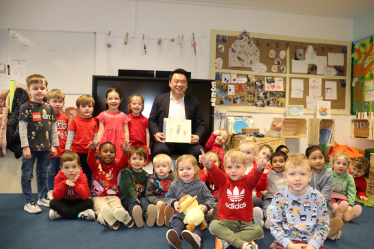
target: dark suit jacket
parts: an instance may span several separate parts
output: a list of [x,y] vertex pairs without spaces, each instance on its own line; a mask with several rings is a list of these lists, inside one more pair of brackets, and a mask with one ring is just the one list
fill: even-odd
[[[163,122],[164,118],[168,118],[170,101],[170,92],[162,94],[155,97],[155,98],[149,118],[149,123],[148,123],[150,135],[154,140],[154,134],[158,132],[163,132]],[[198,135],[201,139],[205,131],[205,124],[203,116],[199,102],[199,100],[195,97],[185,94],[184,99],[186,118],[191,120],[192,128],[192,134]]]

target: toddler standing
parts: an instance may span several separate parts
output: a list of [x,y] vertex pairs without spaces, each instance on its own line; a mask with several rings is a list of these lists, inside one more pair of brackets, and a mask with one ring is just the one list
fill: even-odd
[[161,226],[164,224],[169,227],[169,222],[171,217],[174,213],[173,209],[165,204],[165,199],[168,193],[171,184],[174,179],[174,176],[171,169],[172,160],[168,155],[164,154],[159,154],[153,158],[153,166],[154,172],[148,181],[146,189],[146,197],[149,203],[157,205],[157,214],[156,225]]
[[144,108],[144,99],[142,95],[136,94],[132,94],[129,98],[128,110],[129,114],[126,116],[130,118],[130,121],[128,123],[129,134],[130,140],[131,145],[134,146],[138,145],[144,148],[147,152],[147,156],[146,165],[148,165],[149,161],[149,155],[151,154],[150,145],[150,136],[148,126],[148,119],[141,114]]
[[[48,83],[45,77],[41,75],[36,74],[26,77],[27,86],[27,90],[32,99],[21,105],[19,113],[19,130],[21,145],[23,150],[21,174],[21,180],[22,192],[24,196],[25,202],[24,210],[29,213],[40,213],[42,210],[38,205],[49,207],[50,200],[47,196],[46,174],[49,156],[55,157],[58,154],[56,148],[59,144],[57,133],[55,112],[51,106],[43,101],[46,96]],[[31,179],[33,176],[33,166],[37,158],[36,169],[38,192],[38,200],[36,204],[32,195],[31,188]]]
[[200,180],[198,176],[200,169],[194,156],[190,155],[183,155],[178,158],[176,162],[175,176],[176,180],[171,185],[166,200],[167,205],[173,207],[176,212],[171,218],[171,223],[172,229],[167,231],[166,236],[169,244],[178,249],[182,248],[182,244],[181,237],[189,243],[194,249],[200,248],[201,244],[201,233],[200,226],[196,226],[193,232],[185,229],[185,225],[183,221],[185,217],[184,213],[179,213],[181,208],[179,204],[180,198],[188,194],[192,197],[196,196],[196,199],[203,213],[208,211],[214,207],[215,200],[204,183]]
[[228,138],[228,134],[226,130],[225,129],[221,129],[213,132],[210,136],[207,142],[204,147],[206,151],[214,151],[218,153],[220,158],[220,165],[223,165],[224,152],[223,147],[226,142]]
[[119,161],[123,153],[123,151],[121,147],[121,143],[125,144],[125,141],[129,141],[129,134],[128,123],[130,120],[125,113],[124,113],[118,109],[122,101],[122,97],[120,91],[114,88],[107,89],[105,100],[108,106],[108,110],[104,111],[97,116],[96,119],[99,120],[99,129],[96,142],[97,141],[98,145],[99,145],[105,142],[110,142],[114,144],[117,152],[115,160]]
[[65,148],[67,136],[68,121],[68,117],[62,113],[63,107],[65,102],[64,101],[65,95],[61,90],[57,89],[53,89],[47,93],[48,104],[53,107],[56,117],[56,124],[58,135],[59,142],[59,146],[57,148],[56,146],[57,154],[55,157],[50,156],[47,168],[47,191],[48,191],[47,195],[49,199],[53,199],[52,193],[54,186],[54,180],[56,176],[60,169],[60,156],[65,152]]

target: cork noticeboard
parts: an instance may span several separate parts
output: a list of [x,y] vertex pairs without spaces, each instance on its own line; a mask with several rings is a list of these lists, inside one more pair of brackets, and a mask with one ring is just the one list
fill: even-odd
[[[230,111],[258,112],[271,113],[285,113],[287,105],[304,105],[304,113],[309,114],[315,113],[315,109],[307,109],[307,96],[309,96],[309,78],[322,78],[321,96],[323,101],[331,101],[332,114],[349,114],[350,104],[350,86],[346,83],[350,82],[351,69],[350,52],[351,51],[350,42],[342,41],[321,40],[310,38],[305,38],[281,36],[253,33],[249,33],[251,38],[248,43],[253,48],[252,52],[258,57],[253,58],[266,66],[266,71],[262,73],[255,73],[249,65],[253,62],[250,58],[251,63],[239,66],[230,66],[233,60],[230,50],[236,47],[233,45],[241,36],[241,32],[217,30],[212,30],[211,37],[211,76],[216,82],[217,86],[224,90],[234,90],[234,94],[224,94],[224,96],[217,94],[215,104],[217,109],[222,109]],[[308,54],[314,54],[315,58],[325,58],[324,67],[331,67],[337,71],[337,75],[331,78],[326,76],[319,70],[317,75],[311,73],[317,73],[317,66],[322,69],[321,65],[307,65],[305,72],[297,70],[297,66],[293,67],[294,63],[293,59],[296,59],[301,50],[304,54],[306,63]],[[255,82],[262,81],[268,77],[281,78],[283,82],[283,88],[279,94],[275,93],[269,94],[272,89],[263,91],[252,91],[253,84],[257,86]],[[292,93],[291,79],[301,79],[304,83],[303,98],[292,98],[291,91]],[[325,93],[328,89],[325,89],[325,81],[332,81],[336,82],[336,99],[326,98]],[[224,81],[226,74],[232,74],[237,78],[242,77],[247,77],[248,81],[243,84],[242,81],[238,82]],[[330,57],[338,55],[340,62],[339,66],[330,65]],[[221,68],[217,67],[216,61],[217,57],[221,59]],[[265,100],[260,106],[259,103],[265,94]],[[272,58],[270,51],[276,55]],[[254,78],[254,82],[250,81],[251,76]],[[310,52],[311,47],[314,51]]]

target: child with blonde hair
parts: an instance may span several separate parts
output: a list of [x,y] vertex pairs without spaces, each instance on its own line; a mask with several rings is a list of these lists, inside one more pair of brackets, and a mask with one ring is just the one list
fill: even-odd
[[218,153],[220,158],[220,165],[223,165],[224,151],[223,147],[226,142],[228,138],[228,132],[224,129],[220,129],[215,131],[210,135],[210,136],[207,142],[204,147],[206,151],[214,151]]
[[185,225],[183,222],[185,215],[179,212],[181,208],[179,202],[180,198],[188,194],[192,197],[197,196],[197,201],[201,209],[204,213],[213,208],[215,200],[204,183],[198,177],[200,170],[195,157],[191,155],[182,155],[176,160],[175,178],[176,180],[171,184],[166,200],[167,205],[173,207],[176,212],[171,218],[170,222],[173,229],[167,230],[166,237],[169,244],[178,249],[182,248],[181,236],[185,240],[194,248],[200,248],[201,244],[201,233],[200,226],[196,226],[193,232],[185,229]]
[[97,140],[98,145],[105,142],[111,142],[115,145],[117,153],[115,160],[119,161],[124,151],[121,148],[121,143],[125,143],[125,141],[129,141],[129,132],[128,123],[130,120],[126,114],[119,110],[119,107],[122,101],[122,97],[121,93],[118,89],[114,88],[109,88],[106,93],[105,102],[107,103],[108,109],[100,113],[96,118],[99,122],[99,128],[97,136]]
[[128,122],[129,136],[131,145],[134,146],[138,145],[144,148],[147,152],[146,166],[149,162],[149,155],[151,154],[150,145],[150,135],[148,127],[148,119],[141,114],[144,108],[144,97],[139,94],[132,94],[128,100],[129,104],[128,105],[128,115],[126,116],[130,118],[130,121]]
[[362,212],[362,207],[359,205],[355,205],[356,188],[354,179],[351,174],[350,175],[347,168],[351,166],[352,162],[348,155],[343,152],[338,152],[332,156],[331,164],[326,165],[326,171],[332,175],[334,180],[333,191],[331,196],[332,206],[335,213],[335,217],[342,218],[346,223],[353,219],[359,216]]
[[157,205],[157,214],[156,225],[160,226],[164,225],[169,226],[169,222],[171,217],[174,213],[172,207],[166,205],[165,200],[169,190],[171,184],[174,179],[174,175],[171,168],[172,162],[171,158],[165,154],[159,154],[153,158],[153,168],[154,172],[148,181],[145,195],[149,203]]

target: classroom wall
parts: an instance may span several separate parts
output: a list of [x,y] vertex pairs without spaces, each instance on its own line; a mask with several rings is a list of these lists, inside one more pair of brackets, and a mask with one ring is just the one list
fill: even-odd
[[[180,67],[192,72],[192,78],[210,79],[210,29],[216,29],[238,31],[246,30],[252,32],[291,36],[336,40],[353,41],[353,21],[348,19],[261,10],[255,10],[247,8],[226,7],[210,5],[146,2],[142,1],[98,0],[69,0],[61,1],[39,0],[30,1],[24,0],[0,1],[0,29],[60,30],[65,31],[94,31],[98,34],[96,51],[95,74],[102,75],[117,75],[117,68],[171,70]],[[20,192],[20,186],[19,181],[21,160],[15,160],[10,151],[5,159],[0,159],[0,164],[15,168],[0,167],[0,192]],[[201,46],[205,49],[201,56],[195,57],[181,58],[177,52],[167,50],[167,41],[171,38],[184,34],[184,37],[191,37],[193,32],[201,41]],[[349,120],[353,117],[349,115],[340,116],[334,115],[337,120],[336,135],[336,141],[341,144],[346,144],[360,148],[374,147],[373,142],[349,139]],[[301,139],[286,139],[292,153],[299,152],[303,153],[307,147],[307,138]],[[273,116],[283,116],[279,114],[259,114],[254,114],[255,126],[262,130],[265,125],[270,124]],[[116,37],[116,50],[106,50],[101,47],[105,34],[110,30]],[[123,37],[127,31],[134,39],[130,56],[123,55],[121,48]],[[148,40],[149,52],[146,56],[139,56],[139,38],[143,34],[155,40]],[[158,55],[155,51],[155,43],[158,38],[165,39],[163,55]],[[76,96],[67,96],[67,106],[73,106]],[[216,113],[215,118],[215,129],[219,126],[220,118]],[[33,190],[37,189],[33,178]],[[15,181],[11,188],[5,187]]]
[[354,19],[353,22],[353,41],[359,40],[374,34],[374,26],[370,24],[374,23],[374,10],[371,11]]

